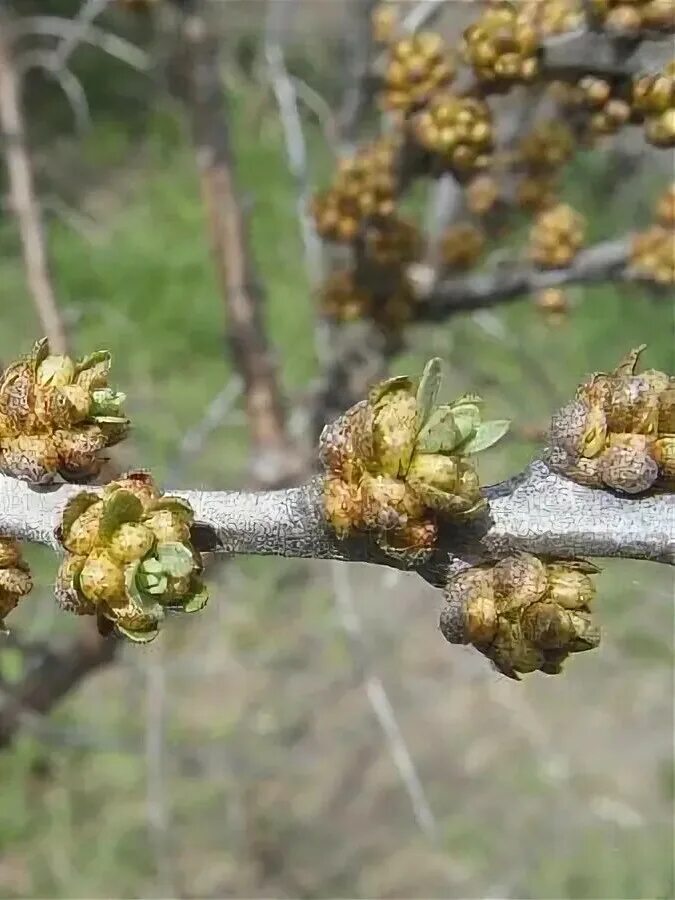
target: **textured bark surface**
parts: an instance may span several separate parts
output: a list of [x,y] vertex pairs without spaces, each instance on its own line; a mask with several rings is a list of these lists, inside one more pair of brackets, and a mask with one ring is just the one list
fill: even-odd
[[[469,525],[445,526],[433,561],[420,569],[421,576],[436,584],[444,583],[448,576],[480,560],[502,556],[515,550],[560,557],[621,557],[675,563],[675,494],[657,493],[639,498],[621,497],[606,491],[584,487],[551,472],[542,461],[537,461],[516,478],[484,489],[491,506],[488,517]],[[197,540],[202,547],[228,553],[364,561],[397,567],[366,537],[341,540],[334,535],[323,517],[322,482],[319,477],[297,488],[257,492],[166,491],[184,497],[192,504],[198,521]],[[58,547],[55,534],[65,502],[84,488],[70,484],[39,492],[11,478],[0,476],[0,532],[22,539]]]

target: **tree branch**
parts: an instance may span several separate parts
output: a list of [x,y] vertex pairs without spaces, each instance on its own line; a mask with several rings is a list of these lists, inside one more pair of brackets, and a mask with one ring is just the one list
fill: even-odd
[[243,379],[246,406],[252,443],[256,481],[261,484],[278,483],[280,469],[285,470],[287,482],[295,477],[294,465],[297,455],[293,451],[286,427],[284,407],[274,361],[266,332],[263,309],[264,293],[256,273],[249,244],[246,225],[238,192],[226,99],[219,68],[218,46],[200,9],[200,3],[181,17],[182,47],[189,99],[186,106],[195,145],[214,258],[225,301],[227,320],[227,334],[235,367]]
[[[517,550],[560,557],[591,556],[621,557],[675,563],[675,494],[656,493],[638,498],[618,496],[607,491],[585,487],[551,472],[542,461],[537,461],[515,478],[483,489],[490,504],[490,515],[483,521],[444,528],[434,560],[419,572],[433,583],[442,583],[449,574],[483,559],[497,558]],[[365,536],[339,540],[324,520],[321,477],[300,486],[283,490],[254,492],[168,491],[183,497],[192,504],[198,525],[197,543],[203,548],[229,553],[362,561],[397,566]],[[83,488],[77,485],[61,485],[40,492],[19,481],[0,475],[0,533],[58,548],[55,533],[66,501]]]
[[634,280],[627,266],[629,259],[629,240],[621,239],[599,243],[580,252],[569,268],[542,270],[528,266],[501,267],[493,272],[472,274],[461,277],[437,278],[434,268],[424,265],[411,266],[409,273],[420,304],[417,316],[419,321],[441,321],[455,312],[468,311],[489,307],[547,288],[569,284],[592,283],[606,281]]
[[10,203],[15,214],[22,246],[25,270],[29,288],[43,331],[49,338],[53,350],[58,353],[66,353],[67,341],[64,325],[59,312],[49,269],[45,235],[39,205],[37,201],[19,97],[19,86],[10,48],[10,20],[8,14],[0,11],[0,135],[4,159],[8,175]]

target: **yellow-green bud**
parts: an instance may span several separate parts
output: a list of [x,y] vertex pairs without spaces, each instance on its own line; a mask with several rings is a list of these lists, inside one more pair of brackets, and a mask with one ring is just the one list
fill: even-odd
[[419,481],[443,491],[454,492],[458,484],[458,467],[457,460],[453,457],[431,453],[415,453],[406,477],[410,482]]
[[68,530],[68,534],[63,537],[63,545],[69,551],[77,555],[87,555],[93,550],[98,540],[99,527],[104,504],[100,501],[96,501],[77,517]]
[[548,584],[547,596],[552,601],[565,609],[574,610],[589,606],[595,595],[595,587],[588,575],[567,567],[563,564],[550,564],[546,569]]
[[151,513],[144,518],[143,523],[154,535],[159,543],[174,542],[184,543],[190,541],[190,530],[188,525],[177,515],[171,511],[166,509],[161,509]]
[[124,605],[125,599],[125,583],[123,567],[117,563],[106,550],[96,549],[88,555],[80,575],[80,584],[82,592],[87,599],[95,603],[104,602],[112,606]]
[[10,538],[4,538],[0,537],[0,568],[5,568],[15,566],[20,561],[21,557],[20,549],[18,543],[14,540]]
[[374,476],[367,474],[363,478],[361,484],[362,511],[364,524],[368,527],[386,530],[402,528],[410,519],[416,519],[423,515],[424,505],[410,487],[404,481],[382,475]]
[[30,574],[25,568],[12,567],[0,569],[0,590],[18,597],[24,596],[30,592],[32,588],[32,580]]
[[418,412],[415,398],[406,388],[389,392],[379,402],[376,408],[374,428],[374,464],[378,471],[395,477],[405,474],[412,458],[418,426]]
[[498,606],[499,612],[525,607],[540,599],[544,595],[547,586],[546,571],[542,562],[535,556],[525,553],[518,553],[505,558],[496,563],[493,570],[494,588]]
[[108,548],[113,559],[122,563],[128,563],[143,558],[152,548],[155,539],[152,531],[145,525],[133,522],[125,522],[117,529],[113,535]]
[[37,383],[41,385],[48,385],[54,387],[62,387],[71,384],[75,375],[75,365],[73,361],[70,357],[62,355],[50,355],[38,366],[36,377]]

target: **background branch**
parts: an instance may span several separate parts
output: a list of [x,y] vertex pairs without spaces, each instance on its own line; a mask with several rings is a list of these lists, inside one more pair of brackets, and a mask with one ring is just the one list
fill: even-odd
[[191,125],[214,259],[224,298],[227,318],[227,336],[235,368],[242,376],[252,447],[254,477],[259,484],[279,483],[279,470],[283,468],[289,481],[295,477],[295,458],[286,427],[284,407],[276,366],[266,332],[263,307],[264,293],[254,268],[243,211],[236,181],[234,156],[231,142],[226,97],[219,68],[218,45],[203,16],[199,10],[183,15],[181,23],[182,45],[189,100],[186,109]]
[[58,353],[64,353],[67,348],[66,332],[58,307],[49,268],[45,234],[36,193],[20,103],[20,90],[10,47],[11,24],[8,12],[0,10],[0,135],[9,184],[9,198],[16,220],[21,242],[26,276],[30,293],[44,333],[48,336],[53,350]]
[[424,321],[439,321],[456,312],[474,310],[494,306],[546,288],[574,284],[624,280],[634,280],[628,268],[630,241],[624,238],[600,243],[580,252],[568,268],[544,270],[525,265],[516,267],[504,265],[493,272],[471,274],[459,277],[439,278],[432,267],[424,265],[411,266],[409,274],[421,304],[418,310],[418,319]]

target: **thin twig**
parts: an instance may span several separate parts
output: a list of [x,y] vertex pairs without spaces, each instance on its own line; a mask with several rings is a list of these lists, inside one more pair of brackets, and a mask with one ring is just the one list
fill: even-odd
[[287,70],[281,40],[282,23],[289,15],[289,3],[284,4],[271,0],[268,6],[265,40],[265,53],[271,84],[278,106],[284,137],[288,166],[296,185],[296,205],[303,245],[305,264],[311,287],[316,287],[321,280],[323,275],[321,243],[319,239],[309,210],[311,187],[309,182],[307,148],[299,111],[296,87]]
[[409,274],[419,300],[418,319],[422,321],[442,321],[454,313],[486,308],[522,297],[545,288],[582,283],[596,283],[609,280],[635,280],[627,265],[629,260],[629,241],[624,238],[599,243],[580,252],[568,268],[541,270],[528,265],[500,267],[493,272],[471,274],[460,277],[451,277],[438,280],[433,268],[426,265],[416,265],[410,268]]
[[15,215],[22,245],[24,263],[28,285],[43,331],[49,337],[53,350],[58,353],[66,352],[67,346],[66,332],[58,307],[48,264],[46,241],[39,203],[36,197],[33,175],[19,100],[20,90],[9,43],[10,24],[8,14],[0,12],[0,135],[2,139],[2,150],[8,175],[10,201]]
[[17,59],[17,71],[22,79],[29,71],[37,69],[41,71],[58,84],[66,98],[72,110],[75,121],[76,127],[80,132],[87,130],[91,124],[91,116],[87,99],[86,93],[80,81],[69,68],[58,64],[55,53],[39,50],[24,53]]
[[17,37],[33,36],[57,37],[71,40],[75,34],[78,42],[94,46],[123,63],[141,72],[148,72],[152,67],[152,61],[146,53],[132,43],[108,31],[90,24],[83,30],[77,21],[55,16],[28,16],[19,20],[14,30]]
[[371,16],[378,0],[352,0],[348,7],[349,25],[347,32],[347,50],[345,62],[346,84],[339,114],[339,123],[341,150],[343,154],[352,152],[361,125],[365,115],[373,86],[370,71],[374,46],[371,21]]
[[290,481],[296,477],[297,461],[287,429],[284,404],[276,366],[265,325],[263,288],[256,274],[243,210],[236,180],[234,152],[231,143],[227,99],[218,62],[218,43],[201,12],[201,4],[196,4],[194,10],[182,16],[178,65],[183,67],[189,88],[185,106],[191,125],[213,253],[221,286],[227,319],[227,337],[236,369],[242,377],[251,438],[254,474],[259,483],[279,483],[279,471],[285,470]]

